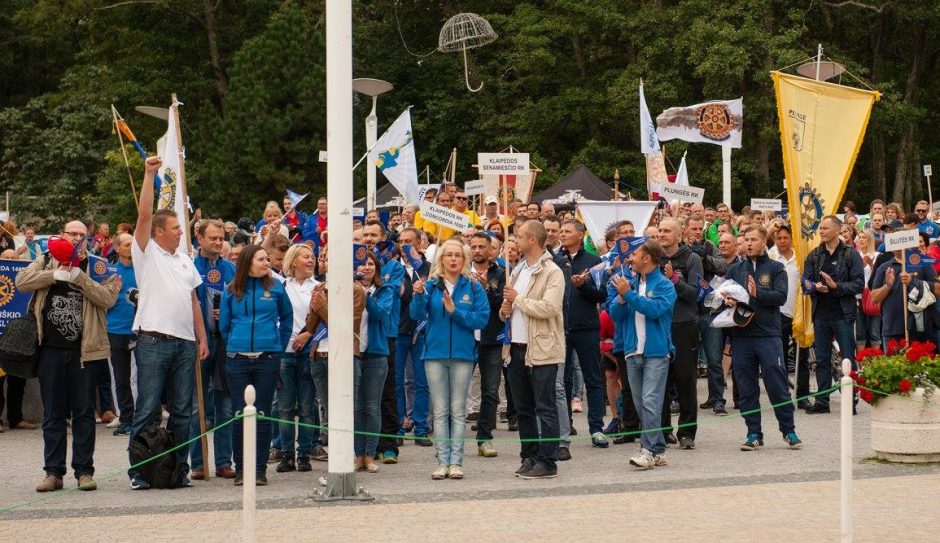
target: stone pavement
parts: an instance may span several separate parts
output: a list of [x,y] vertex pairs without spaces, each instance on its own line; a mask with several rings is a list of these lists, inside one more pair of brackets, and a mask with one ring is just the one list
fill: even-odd
[[[839,394],[835,394],[830,415],[797,414],[797,430],[806,445],[800,451],[787,450],[771,413],[763,413],[766,447],[758,452],[737,451],[746,431],[738,416],[720,418],[701,410],[695,451],[668,450],[669,466],[639,473],[626,463],[635,445],[591,448],[583,414],[576,415],[575,425],[583,434],[574,438],[571,461],[560,463],[558,479],[526,482],[511,475],[519,463],[517,437],[502,425],[495,435],[500,456],[491,460],[477,457],[473,441],[468,441],[464,481],[431,481],[435,450],[407,444],[402,448],[400,464],[383,466],[377,475],[359,474],[359,480],[377,499],[371,504],[319,504],[310,498],[327,463],[314,463],[314,472],[278,474],[269,466],[269,486],[258,488],[259,533],[298,540],[307,524],[316,533],[376,535],[395,540],[423,540],[442,533],[461,541],[482,535],[513,536],[534,540],[538,531],[548,530],[550,540],[580,537],[623,539],[613,525],[633,526],[631,539],[645,539],[644,526],[654,526],[656,538],[677,539],[713,534],[730,540],[789,541],[795,533],[827,541],[838,538]],[[9,431],[0,435],[0,508],[35,500],[46,500],[0,514],[0,542],[48,539],[48,535],[68,534],[70,540],[111,540],[164,539],[232,540],[240,526],[241,492],[227,480],[195,481],[192,489],[131,491],[125,477],[127,440],[99,426],[96,460],[99,491],[38,494],[33,490],[41,475],[42,444],[40,431]],[[869,460],[870,409],[863,403],[854,419],[857,529],[858,540],[894,539],[892,530],[901,530],[906,541],[939,541],[920,530],[940,526],[940,466],[889,465]],[[705,398],[705,382],[700,380],[699,398]],[[143,531],[129,530],[128,525],[147,526]]]

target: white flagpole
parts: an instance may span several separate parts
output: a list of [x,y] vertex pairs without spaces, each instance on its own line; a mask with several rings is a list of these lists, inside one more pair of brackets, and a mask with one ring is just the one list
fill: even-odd
[[731,145],[726,144],[721,145],[722,151],[722,169],[723,191],[723,202],[730,207],[731,205]]

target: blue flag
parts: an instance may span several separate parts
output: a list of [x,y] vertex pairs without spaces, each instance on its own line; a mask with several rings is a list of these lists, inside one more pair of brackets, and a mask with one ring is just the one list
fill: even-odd
[[709,293],[711,293],[713,290],[709,282],[704,279],[700,274],[696,274],[698,278],[698,286],[699,288],[697,298],[697,303],[702,303]]
[[507,345],[511,343],[511,319],[507,319],[504,323],[501,333],[497,335],[496,340],[500,342],[504,345]]
[[323,340],[328,338],[328,329],[326,325],[321,321],[317,326],[315,333],[311,340],[313,342],[320,342]]
[[409,244],[402,244],[402,252],[411,267],[416,270],[422,267],[424,263],[423,257],[416,247]]
[[617,240],[616,247],[617,256],[620,260],[622,265],[626,263],[627,258],[638,248],[647,241],[647,237],[625,237]]
[[360,266],[364,264],[368,257],[368,250],[366,246],[362,244],[357,244],[353,243],[353,250],[354,268],[358,268]]
[[916,249],[909,249],[905,251],[906,265],[907,272],[917,272],[921,271],[924,265],[933,265],[937,260],[928,257]]
[[100,283],[103,282],[117,273],[116,267],[110,265],[106,259],[90,254],[88,256],[88,275],[94,280]]
[[393,259],[394,259],[396,247],[394,241],[379,241],[375,247],[375,251],[378,255],[383,264],[384,264]]

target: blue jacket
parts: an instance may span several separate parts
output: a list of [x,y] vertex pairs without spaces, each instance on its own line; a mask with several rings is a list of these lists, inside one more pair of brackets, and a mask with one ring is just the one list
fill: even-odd
[[270,290],[265,291],[259,278],[250,277],[247,282],[245,294],[239,299],[228,289],[224,291],[220,311],[219,329],[227,344],[227,352],[265,352],[284,353],[291,335],[293,322],[293,309],[284,287],[276,280],[272,278]]
[[663,357],[669,355],[675,351],[671,336],[673,310],[677,297],[675,286],[657,268],[646,275],[646,296],[638,295],[639,274],[635,274],[629,280],[631,288],[623,298],[625,303],[620,303],[620,297],[616,289],[612,284],[607,284],[608,295],[605,308],[615,324],[615,352],[627,354],[634,352],[637,348],[636,317],[635,312],[645,315],[646,338],[643,353],[645,357]]
[[305,222],[302,227],[302,235],[303,241],[313,241],[317,247],[319,247],[320,241],[320,235],[316,232],[319,222],[319,211],[315,211],[308,215]]
[[[383,283],[374,293],[366,295],[366,309],[368,313],[368,343],[364,348],[360,345],[361,352],[379,356],[389,356],[388,339],[390,335],[390,323],[394,303],[393,288]],[[397,338],[397,328],[393,335]]]
[[397,260],[387,260],[381,267],[380,271],[383,284],[389,286],[393,297],[392,302],[391,313],[386,334],[388,337],[397,338],[399,329],[400,322],[402,287],[405,271],[404,266]]
[[737,262],[727,271],[726,278],[734,280],[740,285],[747,289],[748,277],[752,275],[755,279],[757,296],[751,296],[749,304],[755,313],[747,327],[731,327],[733,336],[762,337],[771,336],[780,338],[781,330],[781,317],[780,308],[786,301],[788,290],[788,278],[783,264],[768,257],[766,253],[755,260],[749,259]]
[[435,360],[454,359],[475,362],[477,353],[474,331],[483,328],[487,325],[490,311],[489,300],[483,288],[478,282],[470,280],[464,276],[460,276],[454,288],[452,298],[456,307],[452,314],[447,313],[443,304],[443,279],[435,278],[426,282],[424,294],[414,294],[409,308],[411,317],[416,321],[427,320],[428,325],[423,356],[423,360]]

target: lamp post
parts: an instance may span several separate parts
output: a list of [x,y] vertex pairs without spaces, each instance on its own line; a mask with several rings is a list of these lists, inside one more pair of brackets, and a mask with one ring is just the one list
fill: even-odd
[[[383,80],[367,78],[357,78],[352,81],[353,91],[372,97],[372,109],[366,120],[366,149],[370,151],[377,141],[377,116],[376,111],[377,97],[393,89],[393,85]],[[376,208],[375,196],[376,192],[376,165],[370,161],[367,168],[367,211]]]

